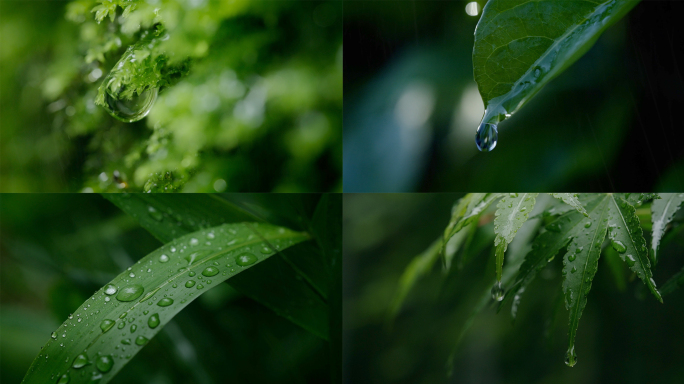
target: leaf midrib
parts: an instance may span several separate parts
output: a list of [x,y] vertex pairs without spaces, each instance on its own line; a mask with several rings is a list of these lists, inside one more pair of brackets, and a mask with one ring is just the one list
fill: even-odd
[[630,241],[640,261],[642,271],[643,269],[644,277],[650,287],[652,285],[646,273],[646,269],[641,256],[632,236],[632,234],[616,201],[615,200],[615,196],[611,194],[609,197],[613,203],[620,217],[622,223],[625,227],[625,231],[628,233]]

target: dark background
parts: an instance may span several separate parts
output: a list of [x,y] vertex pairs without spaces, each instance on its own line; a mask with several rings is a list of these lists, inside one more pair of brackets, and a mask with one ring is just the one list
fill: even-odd
[[[344,7],[344,189],[349,192],[458,191],[621,191],[675,191],[684,189],[684,126],[680,118],[684,100],[684,33],[679,26],[684,10],[684,1],[642,1],[622,20],[607,30],[587,54],[545,88],[513,117],[499,126],[499,144],[492,153],[478,153],[474,141],[475,132],[484,110],[473,77],[472,62],[473,34],[479,17],[468,16],[465,11],[466,1],[347,1]],[[426,104],[418,104],[429,117],[422,125],[408,129],[396,120],[397,111],[408,105],[399,103],[402,95],[416,95],[415,90]],[[486,1],[478,0],[480,12]]]
[[[523,295],[516,322],[512,322],[509,303],[497,314],[496,307],[490,298],[482,311],[473,318],[472,325],[457,345],[459,335],[478,300],[484,295],[488,296],[494,280],[494,235],[491,220],[479,227],[468,251],[472,259],[462,267],[445,272],[438,261],[429,274],[416,283],[393,322],[388,321],[389,305],[397,291],[400,277],[411,260],[441,235],[449,219],[451,206],[462,195],[451,194],[347,194],[344,200],[344,375],[346,383],[398,383],[427,384],[452,383],[520,384],[609,383],[684,383],[684,305],[684,288],[663,297],[664,305],[657,302],[642,282],[627,275],[626,284],[621,287],[608,265],[606,253],[613,250],[608,244],[601,256],[586,307],[580,320],[576,344],[578,362],[572,369],[563,363],[568,343],[568,314],[562,302],[561,283],[562,251],[537,276]],[[660,249],[660,261],[654,271],[654,279],[659,287],[684,266],[684,215],[681,211],[678,217],[679,226],[666,234]],[[509,246],[508,259],[520,236],[541,224],[537,218],[525,223]],[[650,242],[649,208],[643,207],[638,211],[644,218],[645,238]],[[452,377],[447,376],[447,364],[451,351],[456,347]],[[539,195],[537,209],[550,199],[547,195]]]

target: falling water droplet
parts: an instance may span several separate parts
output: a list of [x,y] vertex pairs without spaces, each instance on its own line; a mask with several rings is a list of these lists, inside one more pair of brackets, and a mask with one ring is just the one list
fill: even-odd
[[501,281],[497,281],[492,288],[491,291],[492,298],[497,301],[502,301],[504,297],[504,289],[502,284]]
[[126,287],[122,288],[116,297],[118,301],[127,302],[132,301],[136,299],[141,296],[144,291],[144,289],[141,285],[137,284],[133,284]]
[[151,328],[156,328],[160,323],[159,315],[155,313],[156,314],[151,315],[148,320],[148,326]]
[[491,151],[495,148],[497,144],[498,136],[497,126],[493,124],[482,123],[477,129],[476,138],[476,143],[477,147],[480,151],[487,152]]
[[77,369],[81,368],[87,364],[88,364],[88,359],[86,355],[84,354],[79,354],[74,360],[72,366],[72,367]]
[[103,373],[107,373],[108,372],[112,369],[114,362],[113,358],[109,355],[105,355],[107,356],[101,356],[97,358],[96,365],[97,369]]
[[250,253],[244,253],[236,257],[236,264],[240,265],[241,266],[248,266],[253,264],[257,261],[257,257],[254,255]]
[[106,295],[112,295],[116,293],[117,292],[117,288],[113,285],[112,284],[108,284],[105,288],[105,291],[104,291]]
[[194,286],[195,285],[195,281],[194,280],[190,280],[185,283],[185,287],[190,288]]
[[140,346],[145,345],[148,341],[148,339],[146,337],[142,336],[138,336],[135,341],[136,345]]
[[174,301],[172,300],[174,299],[167,298],[163,298],[156,304],[159,306],[164,307],[172,305]]
[[214,276],[219,273],[219,272],[218,268],[212,267],[211,266],[206,268],[202,271],[202,275],[209,277]]
[[626,251],[626,247],[625,246],[621,241],[617,240],[611,240],[612,247],[618,252],[620,253],[624,253]]
[[159,257],[159,261],[163,263],[167,262],[169,261],[169,257],[167,255],[163,254]]
[[115,322],[115,321],[109,319],[105,319],[100,323],[100,327],[103,333],[107,332],[109,330],[114,326]]

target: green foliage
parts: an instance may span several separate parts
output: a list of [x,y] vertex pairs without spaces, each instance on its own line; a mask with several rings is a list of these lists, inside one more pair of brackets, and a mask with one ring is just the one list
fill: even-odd
[[554,78],[559,75],[591,48],[603,31],[619,20],[637,4],[639,0],[572,1],[562,0],[529,1],[525,0],[489,0],[485,7],[475,32],[475,42],[473,52],[473,62],[475,79],[486,108],[483,123],[498,123],[514,113]]
[[675,214],[679,209],[684,201],[684,194],[680,193],[679,194],[673,193],[662,199],[654,201],[651,207],[652,211],[652,228],[651,259],[654,265],[657,263],[657,251],[667,225],[671,222]]
[[[496,283],[491,295],[492,299],[501,301],[498,306],[499,310],[513,297],[511,312],[514,319],[517,314],[522,295],[541,270],[548,266],[559,252],[564,251],[562,273],[562,289],[566,308],[569,312],[569,344],[566,359],[567,366],[574,366],[576,362],[575,341],[580,318],[587,303],[587,298],[597,271],[601,254],[610,253],[608,262],[619,290],[624,290],[625,281],[619,259],[641,280],[658,301],[662,302],[661,294],[656,287],[640,217],[650,211],[641,210],[638,217],[636,207],[652,202],[651,210],[660,214],[652,217],[654,221],[659,220],[666,214],[671,221],[680,206],[680,195],[672,194],[549,194],[558,199],[543,209],[543,214],[534,216],[545,220],[546,224],[539,230],[529,227],[537,235],[524,239],[528,244],[521,256],[509,255],[508,259],[513,265],[508,274],[503,266],[504,253],[508,244],[518,239],[517,234],[535,207],[538,194],[513,194],[497,194],[487,200],[487,206],[498,199],[494,222],[495,237],[493,243],[497,281],[503,280],[503,286]],[[424,276],[434,263],[437,243],[433,243],[426,251],[415,257],[401,278],[391,310],[392,316],[396,316],[403,302],[419,277]],[[468,215],[470,222],[487,223],[484,209],[473,213],[472,205],[484,204],[485,194],[469,194],[455,203],[443,242],[460,235],[464,238],[469,236],[459,223]],[[669,293],[681,284],[681,271],[662,287]],[[487,294],[475,307],[468,320],[481,311],[490,299]],[[662,227],[653,225],[652,248],[662,237]],[[508,291],[501,296],[496,289],[508,286]],[[605,240],[610,240],[611,248],[604,248]],[[660,202],[672,202],[669,206]],[[567,205],[562,209],[559,204]]]
[[[152,191],[156,192],[291,191],[318,191],[341,189],[340,173],[342,86],[341,4],[334,2],[295,2],[198,0],[76,0],[45,5],[50,15],[39,21],[40,9],[33,3],[3,4],[3,24],[12,18],[16,35],[12,48],[3,54],[11,71],[19,76],[11,82],[3,82],[3,93],[13,92],[5,84],[30,83],[41,89],[30,106],[20,107],[16,118],[10,119],[3,138],[9,149],[3,163],[14,163],[11,172],[5,174],[4,191]],[[116,103],[107,101],[107,93],[124,104],[145,94],[153,105],[144,121],[131,124],[120,123],[107,113],[117,109]],[[22,143],[25,137],[54,143],[50,151],[39,151]],[[26,33],[27,25],[40,31],[35,34]],[[18,162],[19,153],[27,153],[26,158]]]
[[259,223],[227,224],[188,234],[168,243],[146,256],[124,271],[87,300],[52,334],[51,339],[42,349],[24,378],[23,383],[43,383],[60,378],[69,383],[109,382],[127,362],[179,312],[211,287],[265,260],[280,250],[309,239],[308,235],[283,228]]

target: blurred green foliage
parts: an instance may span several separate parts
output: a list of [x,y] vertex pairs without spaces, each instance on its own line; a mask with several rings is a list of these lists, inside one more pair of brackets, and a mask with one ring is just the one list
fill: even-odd
[[[1,1],[0,6],[2,45],[0,49],[0,112],[2,127],[0,134],[0,190],[5,191],[147,191],[160,192],[286,191],[290,192],[341,190],[342,26],[341,1],[155,0],[76,0],[69,2]],[[130,93],[159,87],[159,97],[146,119],[130,124],[118,122],[96,103],[99,87],[129,46],[134,45],[137,60],[129,65],[132,76],[118,78]],[[161,30],[158,41],[146,46],[148,33]],[[101,92],[98,103],[103,104]]]
[[[607,243],[599,263],[577,341],[581,356],[577,365],[571,369],[563,363],[567,346],[567,313],[564,309],[561,285],[562,257],[555,257],[538,275],[525,292],[514,323],[507,304],[497,315],[498,302],[493,301],[490,293],[495,277],[493,205],[480,219],[471,241],[457,252],[447,272],[437,260],[413,286],[396,318],[389,322],[394,296],[401,292],[400,279],[413,260],[441,235],[450,218],[451,207],[463,194],[349,194],[344,198],[344,342],[345,380],[356,383],[636,383],[674,383],[684,380],[684,367],[680,364],[684,351],[680,341],[684,336],[684,308],[679,304],[684,296],[681,288],[664,297],[664,305],[653,299],[645,285],[631,273]],[[684,262],[684,213],[680,212],[661,249],[663,257],[654,270],[654,279],[661,285],[679,270]],[[531,241],[540,228],[551,220],[541,212],[558,202],[544,194],[540,194],[535,209],[509,246],[505,267],[520,261],[531,248]],[[650,230],[650,208],[646,204],[637,211],[648,240]]]
[[[0,209],[0,358],[0,382],[18,383],[53,331],[84,301],[123,270],[145,255],[159,247],[161,243],[129,216],[99,195],[2,194]],[[330,383],[330,344],[255,301],[242,295],[227,284],[220,284],[204,294],[182,311],[113,379],[112,383],[223,383],[227,381],[243,382]],[[315,206],[318,195],[228,195],[221,196],[248,211],[303,230],[313,219],[313,209],[295,211],[286,209],[293,206]]]

